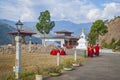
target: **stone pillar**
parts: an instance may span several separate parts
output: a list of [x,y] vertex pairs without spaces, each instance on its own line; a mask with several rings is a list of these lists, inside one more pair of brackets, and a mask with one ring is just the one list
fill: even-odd
[[68,40],[68,44],[67,45],[71,44],[69,42],[69,38]]
[[60,64],[60,53],[57,53],[57,66],[61,65]]
[[29,42],[29,51],[30,53],[32,49],[31,49],[32,37],[30,35]]
[[42,38],[42,44],[45,48],[46,44],[46,39],[44,38]]
[[77,59],[77,54],[75,49],[74,58],[75,62]]
[[25,35],[21,35],[21,42],[22,44],[26,44],[25,39]]
[[71,45],[74,46],[74,40],[71,40]]
[[16,52],[15,65],[15,78],[18,79],[19,79],[19,74],[21,70],[21,49],[20,36],[16,36],[15,38],[16,42]]
[[69,39],[66,39],[67,45],[68,47],[69,43]]
[[12,43],[13,47],[15,44],[15,38],[13,34],[11,39]]

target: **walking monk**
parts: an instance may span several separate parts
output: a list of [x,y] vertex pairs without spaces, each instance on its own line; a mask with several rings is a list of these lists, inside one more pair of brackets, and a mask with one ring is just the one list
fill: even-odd
[[98,56],[99,56],[99,47],[98,43],[95,47],[95,55]]
[[92,45],[89,44],[87,48],[88,57],[93,57],[93,52],[94,54],[93,49]]
[[60,55],[66,55],[66,53],[64,49],[62,49],[60,53]]
[[90,54],[92,58],[94,54],[94,47],[91,43],[90,48],[90,52],[92,54]]

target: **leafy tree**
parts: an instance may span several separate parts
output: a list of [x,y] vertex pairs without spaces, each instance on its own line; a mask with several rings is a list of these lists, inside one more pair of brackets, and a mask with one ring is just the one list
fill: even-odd
[[107,27],[104,23],[104,21],[100,20],[96,20],[91,27],[90,32],[88,36],[88,39],[91,44],[96,44],[94,43],[99,42],[99,35],[103,35],[108,31],[107,28]]
[[96,40],[96,38],[97,38],[95,33],[94,32],[90,32],[92,33],[89,33],[88,38],[89,43],[91,44],[95,44]]
[[[55,25],[54,21],[51,21],[50,18],[51,18],[50,13],[47,9],[46,11],[40,12],[40,16],[38,18],[39,22],[36,24],[36,28],[39,33],[44,34],[44,41],[45,39],[45,34],[49,34],[49,33]],[[45,45],[45,40],[44,42],[44,47]]]

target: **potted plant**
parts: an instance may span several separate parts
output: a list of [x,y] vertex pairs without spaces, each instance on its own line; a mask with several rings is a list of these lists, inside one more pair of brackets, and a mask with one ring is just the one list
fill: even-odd
[[66,60],[64,63],[64,68],[63,69],[67,71],[73,70],[72,63],[74,62],[71,60]]
[[43,78],[44,70],[42,68],[41,70],[39,66],[36,66],[35,71],[36,69],[36,76],[35,74],[36,80],[43,80]]
[[81,66],[81,60],[80,59],[76,59],[78,60],[74,61],[72,65],[75,67],[77,67]]
[[57,66],[51,66],[53,67],[49,67],[48,70],[49,75],[53,77],[58,76],[62,75],[61,74],[61,71],[59,67]]

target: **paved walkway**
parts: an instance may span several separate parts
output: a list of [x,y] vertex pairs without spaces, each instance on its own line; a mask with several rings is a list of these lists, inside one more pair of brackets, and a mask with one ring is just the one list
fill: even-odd
[[43,80],[120,80],[120,54],[101,54],[101,56],[99,57],[95,57],[91,59],[90,59],[83,63],[83,66],[79,67],[72,71],[63,72],[63,74],[61,76],[57,77],[47,77]]

